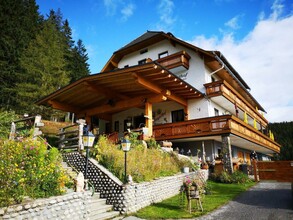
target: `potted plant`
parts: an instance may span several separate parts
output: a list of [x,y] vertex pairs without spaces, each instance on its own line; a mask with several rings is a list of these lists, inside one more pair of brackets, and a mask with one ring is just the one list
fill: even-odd
[[208,169],[209,167],[207,163],[205,161],[204,163],[203,161],[202,166],[201,168],[204,169]]

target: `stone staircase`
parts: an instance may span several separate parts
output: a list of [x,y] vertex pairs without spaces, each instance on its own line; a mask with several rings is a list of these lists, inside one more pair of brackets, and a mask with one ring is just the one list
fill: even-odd
[[[115,218],[116,219],[120,219],[116,217],[120,216],[120,212],[118,211],[113,211],[113,206],[111,205],[107,205],[106,203],[106,199],[104,199],[100,198],[100,194],[99,193],[95,193],[91,198],[91,199],[88,205],[88,219],[91,220],[104,220],[111,219]],[[66,162],[62,162],[62,166],[65,170],[66,173],[73,179],[77,178],[77,174]]]
[[106,199],[101,199],[99,194],[97,193],[95,193],[92,198],[88,206],[88,216],[89,220],[101,220],[112,219],[118,216],[119,216],[120,213],[117,211],[113,211],[113,206],[111,205],[107,205],[106,203]]

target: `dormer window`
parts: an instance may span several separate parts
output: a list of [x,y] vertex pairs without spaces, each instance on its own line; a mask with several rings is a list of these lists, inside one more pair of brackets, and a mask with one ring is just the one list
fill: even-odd
[[142,59],[144,60],[139,60],[138,63],[138,65],[141,65],[146,63],[146,59]]
[[158,54],[158,58],[160,59],[165,57],[169,55],[168,52],[169,51],[165,51],[163,52]]
[[143,54],[148,52],[148,49],[146,47],[144,50],[143,48],[140,52],[140,54]]

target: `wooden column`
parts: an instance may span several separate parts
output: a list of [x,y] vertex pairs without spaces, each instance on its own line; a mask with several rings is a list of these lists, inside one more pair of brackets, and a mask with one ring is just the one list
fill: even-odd
[[152,110],[152,103],[146,102],[145,105],[145,122],[146,122],[145,124],[148,129],[148,136],[151,137],[153,132],[153,125]]
[[233,173],[232,155],[231,144],[229,135],[222,135],[222,150],[224,170],[231,174]]

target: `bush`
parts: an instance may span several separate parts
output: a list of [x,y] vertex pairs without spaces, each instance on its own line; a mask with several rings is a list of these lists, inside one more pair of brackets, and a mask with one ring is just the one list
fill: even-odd
[[[180,172],[180,166],[176,162],[174,158],[170,156],[170,154],[163,152],[155,147],[149,148],[149,149],[140,141],[134,140],[133,142],[130,136],[131,142],[131,150],[127,154],[127,173],[130,174],[135,182],[149,181],[158,177],[172,175],[176,173]],[[124,180],[124,153],[121,149],[121,145],[115,145],[109,142],[106,136],[100,136],[98,141],[91,155],[96,155],[96,159],[104,166],[117,176],[120,180]]]
[[35,140],[31,138],[25,138],[18,142],[12,140],[0,141],[0,207],[22,202],[24,196],[28,196],[32,198],[40,198],[59,195],[65,192],[65,185],[70,181],[61,168],[61,156],[56,148],[53,148],[47,151],[47,144],[43,141]]
[[223,171],[219,174],[212,174],[210,175],[210,179],[216,182],[227,183],[233,183],[244,184],[252,182],[252,181],[247,175],[240,171],[237,170],[231,174],[225,171]]
[[0,139],[4,139],[8,138],[10,132],[11,126],[11,122],[17,119],[17,115],[12,111],[5,111],[0,109]]

